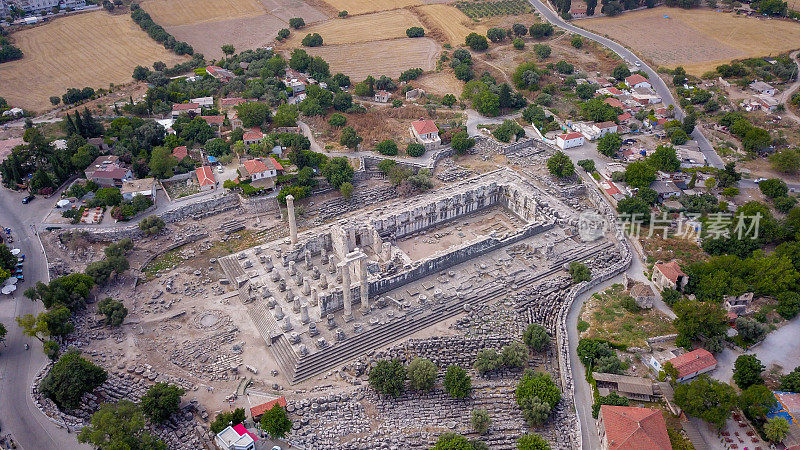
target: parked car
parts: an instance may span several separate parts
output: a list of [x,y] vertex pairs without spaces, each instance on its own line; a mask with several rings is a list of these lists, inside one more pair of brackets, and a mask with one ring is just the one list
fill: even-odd
[[760,177],[762,178],[758,178],[753,181],[757,184],[758,184],[762,182],[767,180],[766,178]]
[[31,202],[35,197],[36,196],[30,195],[29,195],[22,199],[22,203],[25,204],[27,204]]
[[26,255],[22,254],[18,256],[17,261],[20,262],[20,263],[25,261],[25,256]]

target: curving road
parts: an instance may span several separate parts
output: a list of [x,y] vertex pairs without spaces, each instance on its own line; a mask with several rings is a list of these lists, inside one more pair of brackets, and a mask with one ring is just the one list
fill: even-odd
[[[528,0],[548,22],[560,28],[599,43],[613,51],[629,64],[638,64],[639,69],[647,73],[649,81],[657,93],[662,99],[665,105],[675,105],[676,118],[682,119],[684,114],[679,105],[675,101],[667,85],[654,70],[632,52],[619,43],[566,22],[556,13],[539,0]],[[690,136],[699,143],[700,149],[705,156],[709,165],[721,169],[724,165],[722,160],[697,126]]]
[[[0,422],[3,437],[10,433],[20,448],[35,450],[42,449],[89,450],[89,446],[78,444],[74,435],[50,422],[34,405],[30,395],[30,384],[35,375],[45,363],[46,359],[37,340],[23,335],[13,318],[26,314],[35,314],[43,310],[40,302],[32,302],[22,295],[23,290],[39,281],[48,281],[47,265],[38,239],[31,228],[31,224],[36,224],[49,209],[45,204],[46,200],[38,198],[26,206],[21,203],[22,194],[3,189],[0,193],[0,224],[12,229],[14,240],[13,247],[20,248],[26,256],[24,272],[26,279],[12,296],[0,295],[0,320],[8,330],[5,346],[0,346]],[[30,350],[24,350],[24,343],[29,343]]]

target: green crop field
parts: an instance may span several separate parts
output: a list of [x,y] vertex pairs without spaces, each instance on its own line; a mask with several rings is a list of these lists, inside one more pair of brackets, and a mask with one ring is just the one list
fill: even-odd
[[505,15],[515,15],[531,13],[533,10],[529,3],[522,0],[479,1],[458,1],[454,5],[467,16],[473,19]]

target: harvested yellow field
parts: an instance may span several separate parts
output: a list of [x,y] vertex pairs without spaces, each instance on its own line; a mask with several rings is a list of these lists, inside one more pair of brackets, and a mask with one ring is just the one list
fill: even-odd
[[157,24],[166,27],[179,25],[203,23],[237,18],[252,17],[263,15],[267,12],[258,0],[147,0],[141,5]]
[[456,45],[463,44],[466,36],[470,33],[476,32],[480,34],[485,34],[488,28],[487,26],[473,21],[456,8],[446,4],[430,4],[415,8],[421,15],[422,22],[436,31],[441,32],[446,40],[452,45]]
[[138,65],[148,66],[157,61],[163,61],[169,66],[188,59],[176,55],[154,41],[134,23],[128,14],[112,15],[104,11],[95,11],[56,19],[40,26],[29,28],[13,34],[16,45],[24,51],[24,59],[0,64],[0,96],[5,97],[12,105],[39,111],[50,109],[49,97],[55,95],[61,96],[69,87],[82,88],[88,86],[95,88],[106,88],[112,83],[119,84],[131,81],[133,69]]
[[626,13],[616,17],[607,17],[577,21],[578,25],[607,36],[631,48],[645,58],[659,65],[670,68],[682,66],[690,73],[699,75],[733,59],[774,55],[794,49],[800,48],[800,27],[795,23],[782,20],[769,20],[698,9],[687,10],[675,8],[661,7]]
[[372,12],[383,11],[413,6],[422,4],[419,0],[324,0],[325,2],[338,11],[346,10],[349,15],[355,15],[368,13]]
[[313,25],[294,32],[286,42],[287,47],[300,47],[303,37],[309,33],[319,33],[323,38],[325,45],[333,45],[373,41],[377,39],[381,40],[399,38],[406,38],[406,31],[409,27],[422,25],[418,18],[410,11],[406,9],[395,10],[361,15],[344,19],[334,19],[318,25]]
[[421,68],[426,71],[434,69],[440,48],[439,44],[429,38],[421,38],[409,39],[399,39],[340,45],[326,45],[305,50],[313,56],[320,56],[328,62],[332,73],[341,72],[351,77],[354,82],[363,80],[368,75],[378,76],[383,75],[396,78],[404,71],[411,68]]

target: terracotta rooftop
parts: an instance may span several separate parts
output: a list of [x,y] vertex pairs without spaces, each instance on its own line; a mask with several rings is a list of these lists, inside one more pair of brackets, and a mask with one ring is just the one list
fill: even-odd
[[647,78],[646,78],[640,74],[633,74],[625,79],[626,83],[630,86],[633,86],[640,83],[644,82],[648,82]]
[[434,121],[427,119],[420,119],[411,123],[415,131],[420,135],[432,133],[438,133],[439,130]]
[[196,173],[198,181],[200,186],[213,185],[215,184],[215,180],[211,166],[204,166],[196,169]]
[[271,409],[277,404],[282,407],[286,407],[287,403],[285,397],[282,396],[274,400],[261,404],[255,406],[251,408],[251,417],[257,417],[261,415],[265,412]]
[[581,133],[577,132],[569,132],[571,133],[567,133],[559,135],[557,136],[565,140],[569,140],[579,138],[584,136]]
[[248,131],[243,134],[243,140],[259,140],[263,138],[263,134],[259,131]]
[[604,405],[600,408],[606,437],[610,450],[672,450],[666,428],[666,424],[662,412],[654,409],[631,407]]
[[687,276],[680,268],[679,264],[674,260],[667,263],[655,263],[655,269],[659,270],[664,276],[674,283],[677,283],[679,276]]
[[703,370],[717,364],[717,361],[711,353],[704,349],[697,349],[692,351],[668,360],[678,371],[678,377],[682,378],[686,376]]
[[215,124],[221,125],[224,121],[224,116],[218,115],[214,116],[201,116],[206,122],[208,125]]
[[242,164],[247,172],[252,175],[252,174],[257,173],[264,172],[271,169],[261,160],[259,159],[248,160],[243,162]]
[[243,98],[237,97],[233,97],[229,98],[225,98],[221,99],[221,106],[236,106],[246,102],[247,101]]
[[191,110],[196,109],[201,107],[198,103],[180,103],[182,104],[177,104],[173,105],[173,111],[178,111]]
[[173,156],[179,160],[181,160],[186,157],[188,156],[188,151],[186,146],[178,146],[173,149],[172,154]]
[[624,108],[624,104],[619,100],[615,98],[611,97],[604,99],[604,103],[608,104],[613,107],[618,107],[622,109]]

